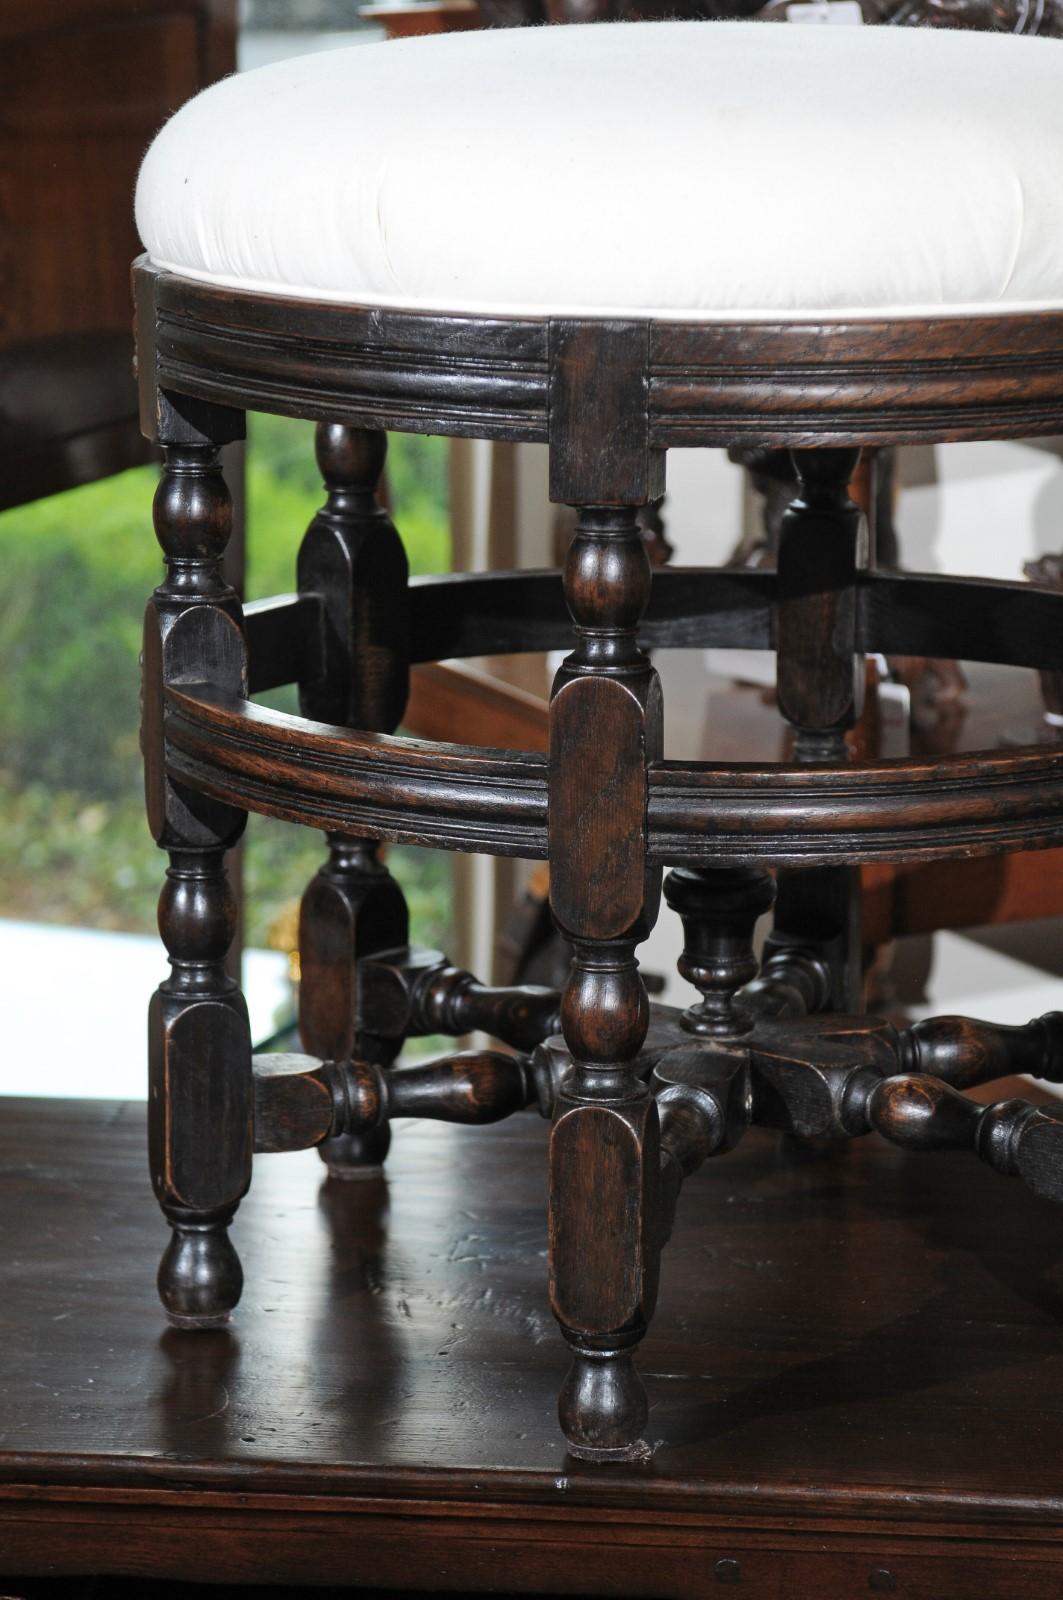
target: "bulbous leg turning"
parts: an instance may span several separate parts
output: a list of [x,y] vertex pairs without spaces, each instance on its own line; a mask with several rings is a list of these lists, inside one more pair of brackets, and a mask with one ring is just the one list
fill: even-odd
[[170,1324],[177,1329],[207,1329],[225,1326],[240,1298],[243,1285],[242,1266],[226,1231],[233,1214],[231,1210],[214,1219],[182,1222],[171,1219],[172,1236],[160,1262],[157,1279],[159,1294]]
[[[312,595],[323,608],[326,621],[322,649],[311,674],[299,680],[300,706],[304,717],[365,730],[393,733],[402,718],[408,691],[407,562],[400,537],[377,496],[388,444],[383,432],[321,421],[316,428],[315,448],[327,498],[308,528],[298,555],[297,582],[300,593]],[[341,1060],[353,1055],[384,1066],[394,1061],[403,1041],[375,1036],[372,1019],[363,1015],[356,961],[368,955],[407,945],[408,917],[403,895],[380,858],[375,840],[328,835],[328,858],[304,894],[300,920],[300,1030],[304,1049],[325,1059]],[[352,1179],[379,1176],[391,1139],[385,1128],[361,1138],[333,1138],[319,1149],[331,1178]]]
[[656,917],[661,874],[647,862],[645,847],[646,766],[661,752],[662,707],[659,680],[637,642],[637,626],[649,596],[650,572],[634,512],[627,508],[583,510],[565,568],[565,594],[577,631],[577,646],[559,670],[550,707],[550,877],[553,915],[573,946],[573,964],[561,1003],[561,1024],[573,1067],[557,1098],[550,1150],[550,1282],[552,1307],[574,1354],[561,1393],[559,1417],[572,1454],[588,1460],[632,1459],[646,1454],[647,1398],[632,1357],[654,1310],[660,1245],[660,1163],[658,1109],[635,1067],[650,1022],[648,1000],[634,951]]
[[572,1456],[590,1461],[631,1460],[647,1458],[651,1452],[644,1438],[649,1412],[647,1393],[635,1365],[634,1352],[643,1330],[620,1336],[596,1344],[564,1328],[562,1332],[572,1348],[572,1361],[559,1395],[558,1417]]
[[379,1179],[392,1141],[389,1125],[385,1125],[361,1134],[344,1134],[328,1140],[319,1147],[319,1155],[324,1162],[330,1178],[345,1182]]
[[253,1143],[253,1085],[249,1020],[243,997],[222,966],[236,917],[220,851],[175,852],[160,904],[160,924],[174,971],[154,995],[149,1014],[149,1145],[154,1189],[173,1232],[162,1258],[157,1279],[161,1300],[172,1325],[184,1328],[210,1328],[224,1324],[240,1298],[243,1272],[226,1230],[250,1181]]
[[226,1320],[239,1298],[243,1275],[226,1229],[250,1181],[253,1144],[253,1086],[249,1021],[243,998],[225,963],[236,927],[236,904],[225,872],[225,854],[239,839],[246,819],[244,812],[173,785],[167,771],[165,690],[169,684],[207,682],[223,692],[245,693],[246,655],[240,606],[220,567],[232,521],[231,501],[220,466],[218,445],[243,436],[243,416],[183,398],[179,407],[161,392],[154,407],[166,462],[154,503],[154,522],[168,571],[147,609],[144,634],[142,739],[148,819],[154,838],[170,859],[158,909],[159,928],[172,969],[152,999],[149,1014],[149,1154],[153,1188],[173,1232],[157,1274],[160,1297],[172,1324],[188,1328],[215,1327]]

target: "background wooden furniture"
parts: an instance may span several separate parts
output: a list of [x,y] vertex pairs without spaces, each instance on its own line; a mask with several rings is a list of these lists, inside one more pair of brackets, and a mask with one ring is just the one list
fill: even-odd
[[566,1459],[553,1414],[557,1347],[543,1290],[545,1125],[534,1115],[483,1131],[408,1126],[398,1135],[385,1182],[315,1185],[322,1168],[311,1152],[262,1160],[236,1229],[253,1280],[238,1330],[191,1337],[161,1331],[146,1289],[157,1246],[146,1226],[142,1105],[9,1101],[0,1120],[0,1571],[3,1594],[22,1595],[15,1574],[114,1573],[239,1584],[340,1585],[704,1600],[733,1592],[750,1600],[846,1600],[885,1592],[925,1600],[1047,1600],[1063,1589],[1062,1242],[1055,1209],[962,1156],[905,1154],[875,1138],[827,1150],[766,1133],[696,1176],[677,1224],[661,1307],[644,1349],[654,1391],[651,1462],[601,1471]]
[[[128,261],[139,247],[131,205],[139,163],[154,133],[183,102],[236,67],[237,0],[4,0],[0,19],[0,511],[150,462],[155,454],[139,429]],[[227,579],[242,592],[244,569],[243,456],[239,445],[226,452],[225,471],[234,499],[233,535],[226,556]],[[238,851],[230,865],[238,905],[242,876]],[[241,939],[237,934],[228,959],[232,971],[239,972]]]
[[128,468],[151,457],[138,425],[127,263],[138,247],[130,200],[143,151],[158,127],[190,96],[235,68],[236,0],[8,0],[0,10],[0,141],[3,145],[3,247],[0,251],[0,510]]

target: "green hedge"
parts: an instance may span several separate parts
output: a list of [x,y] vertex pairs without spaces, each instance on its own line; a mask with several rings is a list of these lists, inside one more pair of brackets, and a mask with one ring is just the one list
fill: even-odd
[[[0,833],[0,914],[119,928],[152,927],[161,865],[142,818],[138,718],[140,632],[145,600],[161,575],[161,558],[149,525],[155,470],[148,467],[0,514],[0,659],[5,687],[0,699],[0,787],[6,823]],[[313,457],[312,425],[266,416],[251,418],[248,457],[248,598],[291,589],[297,543],[323,496]],[[389,488],[414,572],[442,570],[449,562],[446,441],[395,436],[389,452]],[[248,883],[255,891],[248,943],[260,942],[278,900],[297,892],[322,853],[318,835],[251,820]],[[438,938],[442,930],[442,869],[414,851],[405,861],[412,888]]]

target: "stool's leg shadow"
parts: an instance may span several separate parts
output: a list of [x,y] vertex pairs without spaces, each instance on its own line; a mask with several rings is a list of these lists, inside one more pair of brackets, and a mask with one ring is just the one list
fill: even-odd
[[246,1007],[238,986],[225,972],[225,959],[236,927],[235,903],[225,872],[224,855],[244,830],[245,812],[180,788],[165,773],[164,704],[166,686],[246,694],[246,658],[239,601],[222,576],[220,563],[231,531],[232,511],[218,456],[219,445],[243,436],[243,414],[159,392],[155,397],[154,431],[166,457],[154,504],[155,526],[169,572],[147,608],[144,639],[143,739],[149,823],[157,843],[169,853],[170,864],[159,904],[159,926],[173,970],[152,999],[149,1017],[150,1071],[149,1114],[150,1163],[155,1191],[174,1232],[159,1269],[158,1288],[170,1320],[177,1327],[207,1328],[224,1322],[241,1295],[242,1271],[226,1229],[250,1181],[253,1137],[251,1042]]
[[[301,713],[320,721],[375,732],[393,732],[401,720],[408,693],[407,562],[399,535],[377,497],[386,454],[385,433],[320,422],[315,433],[316,456],[328,497],[304,536],[298,559],[298,593],[318,599],[323,621],[318,652],[305,661],[299,685]],[[305,1050],[333,1062],[356,1058],[386,1067],[396,1058],[404,1039],[376,1029],[365,1011],[357,961],[383,951],[403,951],[408,941],[408,913],[403,893],[379,857],[377,841],[329,834],[327,860],[309,884],[301,902],[299,934],[300,970],[299,1028]],[[387,1123],[375,1129],[332,1138],[319,1148],[332,1177],[355,1178],[377,1174],[391,1143]]]

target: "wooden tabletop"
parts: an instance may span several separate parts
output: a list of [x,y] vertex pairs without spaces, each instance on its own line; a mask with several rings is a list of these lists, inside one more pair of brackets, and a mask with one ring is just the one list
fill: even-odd
[[164,1332],[152,1284],[163,1233],[147,1184],[142,1105],[5,1101],[0,1129],[0,1574],[122,1572],[220,1582],[347,1583],[429,1589],[696,1596],[733,1581],[753,1600],[891,1592],[933,1600],[1063,1594],[1063,1229],[1058,1211],[962,1154],[903,1155],[877,1140],[808,1148],[760,1131],[689,1181],[665,1261],[660,1310],[642,1351],[656,1452],[648,1466],[596,1468],[566,1460],[553,1412],[565,1356],[545,1301],[545,1125],[533,1114],[481,1131],[409,1123],[397,1135],[386,1181],[325,1185],[313,1153],[261,1157],[234,1231],[248,1283],[231,1333]]

